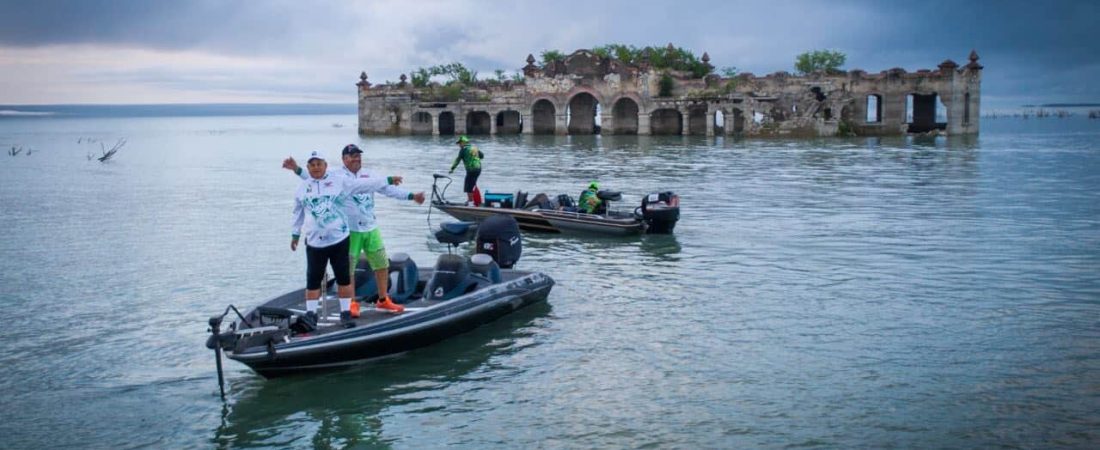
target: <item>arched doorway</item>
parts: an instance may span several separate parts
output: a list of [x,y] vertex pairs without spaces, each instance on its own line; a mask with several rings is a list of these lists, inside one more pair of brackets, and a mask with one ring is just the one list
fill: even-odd
[[556,129],[556,109],[551,101],[544,99],[536,101],[532,108],[532,129],[534,134],[555,134]]
[[720,109],[715,111],[713,127],[715,135],[721,135],[725,134],[726,122],[725,111]]
[[611,133],[615,134],[626,135],[638,133],[638,116],[639,108],[636,102],[630,98],[622,98],[615,102],[612,112],[614,128]]
[[438,127],[440,135],[451,135],[455,134],[455,121],[454,114],[449,111],[444,111],[439,114],[438,120],[439,124]]
[[418,112],[413,115],[411,127],[411,133],[415,135],[432,135],[432,117],[430,113],[424,112]]
[[511,110],[500,111],[496,116],[496,130],[497,134],[519,134],[522,130],[521,116],[520,116],[519,112]]
[[682,114],[677,109],[658,109],[651,113],[651,134],[656,135],[677,135],[682,134],[683,126]]
[[491,118],[488,112],[482,111],[472,111],[467,114],[466,123],[466,134],[473,135],[483,135],[491,133]]
[[569,117],[567,128],[569,134],[595,134],[597,131],[597,125],[596,120],[598,101],[595,97],[588,93],[583,92],[574,96],[570,101],[567,108],[567,114]]

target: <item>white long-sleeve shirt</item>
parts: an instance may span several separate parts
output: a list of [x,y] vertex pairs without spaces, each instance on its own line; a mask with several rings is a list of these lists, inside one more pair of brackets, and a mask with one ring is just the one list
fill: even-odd
[[[345,204],[345,213],[350,232],[368,232],[378,228],[374,211],[374,191],[350,196],[350,201]],[[361,168],[357,173],[349,171],[344,165],[337,169],[327,171],[333,176],[338,176],[356,180],[373,179],[387,180],[387,178],[365,168]],[[414,197],[410,192],[393,185],[387,185],[378,192],[388,197],[400,200],[410,200]],[[304,180],[308,180],[310,177],[307,171],[299,169],[298,175]]]
[[378,192],[390,184],[388,178],[352,178],[326,173],[321,179],[308,178],[302,181],[295,194],[294,218],[292,226],[292,236],[300,236],[304,224],[307,232],[305,241],[307,245],[316,248],[324,248],[340,242],[349,236],[349,224],[346,212],[353,196]]

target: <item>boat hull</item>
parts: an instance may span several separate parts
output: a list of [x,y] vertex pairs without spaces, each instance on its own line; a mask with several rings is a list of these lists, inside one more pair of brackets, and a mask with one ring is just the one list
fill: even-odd
[[410,308],[405,313],[367,325],[328,333],[312,337],[295,338],[290,341],[264,347],[254,347],[238,352],[227,352],[227,357],[243,363],[265,377],[272,377],[349,365],[410,351],[474,329],[481,325],[495,320],[517,310],[545,300],[554,283],[550,277],[540,273],[531,273],[521,277],[429,306]]
[[462,221],[481,221],[496,214],[505,214],[514,217],[522,230],[555,233],[587,233],[623,236],[641,234],[645,229],[644,223],[637,218],[608,216],[562,211],[477,207],[436,203],[433,206]]

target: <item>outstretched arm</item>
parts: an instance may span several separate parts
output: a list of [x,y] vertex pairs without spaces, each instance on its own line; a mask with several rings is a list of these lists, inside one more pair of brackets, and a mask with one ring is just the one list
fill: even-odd
[[344,178],[343,191],[350,195],[365,193],[379,192],[387,186],[392,185],[394,180],[391,176],[386,178]]
[[463,155],[466,150],[464,146],[460,151],[458,155],[455,159],[450,169],[449,173],[453,173],[454,171],[462,160]]
[[302,170],[295,160],[291,157],[287,157],[283,162],[282,167],[293,172],[297,175],[302,179],[307,179],[308,175],[306,171]]

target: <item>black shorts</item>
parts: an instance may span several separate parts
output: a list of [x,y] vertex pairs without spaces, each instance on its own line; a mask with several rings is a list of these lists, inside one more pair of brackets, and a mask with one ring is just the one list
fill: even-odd
[[349,238],[345,239],[338,243],[324,248],[317,248],[306,245],[307,265],[307,290],[317,290],[321,288],[321,284],[326,270],[326,265],[331,264],[337,285],[345,286],[350,284]]
[[481,171],[481,169],[476,169],[472,170],[466,170],[466,174],[464,182],[464,192],[468,193],[472,192],[475,186]]

